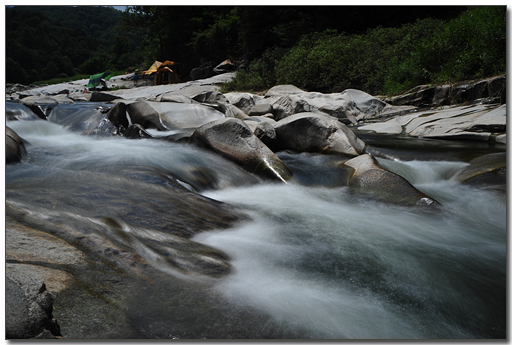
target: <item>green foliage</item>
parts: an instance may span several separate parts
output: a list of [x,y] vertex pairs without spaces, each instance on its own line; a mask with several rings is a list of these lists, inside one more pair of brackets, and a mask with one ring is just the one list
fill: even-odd
[[390,88],[394,85],[401,85],[405,88],[424,83],[437,83],[449,81],[459,81],[492,76],[506,71],[506,6],[482,6],[480,7],[472,7],[466,12],[457,18],[447,23],[434,34],[423,38],[413,48],[408,59],[403,61],[395,61],[395,68],[390,75],[387,83]]
[[224,87],[229,90],[263,88],[268,88],[278,84],[291,84],[310,91],[339,92],[348,88],[360,89],[371,94],[395,94],[424,83],[438,83],[493,76],[506,71],[506,6],[482,6],[469,8],[457,17],[448,21],[429,18],[423,19],[397,27],[378,27],[370,29],[363,33],[354,34],[338,33],[333,30],[328,30],[306,34],[292,47],[273,59],[269,59],[270,53],[265,53],[262,58],[254,61],[246,71],[237,74],[236,78]]
[[[72,76],[78,73],[85,73],[92,74],[102,72],[106,67],[120,69],[137,64],[142,60],[141,55],[134,52],[143,38],[128,30],[120,31],[116,29],[125,13],[106,7],[94,6],[15,6],[6,8],[6,59],[11,59],[18,64],[9,63],[14,68],[7,72],[6,81],[10,82],[33,83],[38,80],[47,80],[63,75]],[[94,62],[101,62],[94,67]],[[82,71],[79,66],[85,67]]]

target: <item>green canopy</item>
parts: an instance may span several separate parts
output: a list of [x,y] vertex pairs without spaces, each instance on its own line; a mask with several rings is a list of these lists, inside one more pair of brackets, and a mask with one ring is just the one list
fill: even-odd
[[99,74],[93,75],[90,76],[89,84],[88,82],[87,88],[91,88],[95,87],[99,84],[101,79],[108,80],[114,75],[109,71],[104,72]]

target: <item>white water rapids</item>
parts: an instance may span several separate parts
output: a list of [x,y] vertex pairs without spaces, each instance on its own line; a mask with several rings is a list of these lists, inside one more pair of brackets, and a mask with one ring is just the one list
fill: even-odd
[[[79,135],[48,121],[8,121],[7,125],[29,142],[27,162],[7,168],[7,188],[20,177],[61,170],[116,172],[120,167],[145,166],[170,172],[178,180],[193,166],[211,170],[215,183],[202,186],[204,196],[238,206],[253,219],[231,229],[200,233],[193,240],[221,250],[229,255],[234,271],[213,285],[212,289],[236,305],[253,308],[267,315],[270,321],[290,331],[312,339],[453,339],[505,337],[506,324],[506,194],[498,191],[462,185],[453,179],[454,174],[468,163],[458,161],[422,160],[407,161],[378,159],[382,166],[403,176],[421,191],[439,201],[443,206],[432,210],[394,206],[353,195],[346,187],[307,186],[294,180],[288,184],[263,183],[237,166],[194,147],[155,140],[130,140],[117,137],[101,138]],[[311,156],[311,175],[322,181],[322,156]],[[298,164],[306,157],[290,155],[286,158]],[[179,181],[188,188],[193,189],[187,182]]]

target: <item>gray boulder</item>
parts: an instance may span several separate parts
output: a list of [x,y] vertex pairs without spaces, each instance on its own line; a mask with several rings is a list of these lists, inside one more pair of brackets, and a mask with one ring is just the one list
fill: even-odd
[[193,139],[201,146],[207,148],[236,163],[248,171],[264,177],[285,182],[292,177],[292,173],[278,157],[254,135],[248,126],[241,120],[232,118],[228,118],[209,123],[197,129],[193,135]]
[[363,194],[369,195],[379,200],[396,204],[410,206],[427,206],[440,205],[437,201],[421,192],[414,187],[404,178],[379,166],[374,158],[367,153],[344,162],[341,167],[353,169],[347,184],[350,190]]
[[240,109],[246,113],[249,113],[250,109],[254,106],[256,101],[264,98],[261,96],[254,95],[250,93],[234,92],[226,93],[224,95],[227,99],[229,103],[235,106]]
[[220,119],[225,118],[225,115],[221,112],[209,106],[193,103],[194,104],[167,102],[146,102],[159,116],[163,124],[167,128],[198,128],[206,123]]
[[273,113],[273,106],[270,104],[264,103],[261,103],[254,105],[249,112],[249,115],[252,116],[259,116],[264,115],[269,113]]
[[6,126],[6,135],[5,139],[6,151],[6,162],[7,164],[20,162],[26,155],[27,152],[23,140],[15,131],[10,128]]
[[140,124],[144,128],[156,128],[157,130],[164,131],[168,130],[168,126],[165,126],[159,113],[151,106],[149,102],[141,101],[143,102],[137,102],[131,103],[127,105],[127,111],[129,115],[132,124]]
[[364,150],[365,143],[357,137],[348,127],[331,116],[314,113],[300,113],[285,118],[276,123],[275,128],[277,137],[276,142],[277,149],[288,149],[300,152],[315,152],[341,154],[356,156],[362,154]]
[[268,147],[272,150],[276,149],[275,148],[275,142],[277,137],[276,132],[274,127],[277,122],[272,119],[265,116],[254,116],[246,119],[244,121],[255,135]]

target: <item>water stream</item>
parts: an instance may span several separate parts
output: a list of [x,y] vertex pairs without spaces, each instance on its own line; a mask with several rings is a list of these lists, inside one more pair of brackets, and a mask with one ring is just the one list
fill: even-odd
[[[146,274],[154,274],[152,287],[141,281],[128,283],[131,297],[122,302],[134,330],[130,337],[161,338],[261,338],[362,339],[439,339],[504,338],[506,332],[506,194],[502,190],[478,188],[457,183],[453,177],[474,155],[502,150],[480,144],[474,147],[461,143],[448,144],[417,140],[405,150],[400,138],[386,137],[392,145],[379,147],[377,138],[364,137],[382,154],[378,161],[384,167],[405,177],[417,188],[440,202],[443,207],[431,210],[394,206],[352,194],[341,182],[336,167],[339,157],[283,152],[278,154],[294,173],[294,179],[288,184],[266,183],[226,160],[194,147],[152,139],[130,140],[117,137],[85,136],[57,124],[41,120],[6,121],[10,127],[29,143],[26,162],[6,167],[6,199],[11,205],[41,213],[56,212],[62,221],[81,228],[81,235],[92,233],[126,245],[122,234],[99,230],[83,220],[117,219],[139,244],[127,247],[147,260],[159,253],[154,243],[165,230],[168,211],[163,205],[169,200],[162,188],[192,191],[205,197],[236,206],[251,218],[228,229],[216,229],[192,234],[189,240],[225,253],[232,268],[225,278],[190,281],[159,260],[153,260]],[[60,231],[60,236],[72,243],[73,235]],[[160,280],[171,275],[176,284]],[[418,150],[420,144],[428,149]]]

